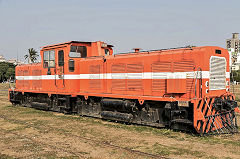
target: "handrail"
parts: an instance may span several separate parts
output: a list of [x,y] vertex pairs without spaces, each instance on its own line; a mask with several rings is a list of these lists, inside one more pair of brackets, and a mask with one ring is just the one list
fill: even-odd
[[200,74],[201,83],[200,84],[200,91],[199,96],[201,92],[201,96],[199,97],[202,97],[202,69],[199,67],[197,70],[197,72],[195,80],[195,98],[197,98],[197,85],[198,75],[199,71],[201,71]]

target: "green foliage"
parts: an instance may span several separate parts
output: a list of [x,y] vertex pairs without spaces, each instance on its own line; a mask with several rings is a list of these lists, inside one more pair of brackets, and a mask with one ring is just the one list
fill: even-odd
[[9,79],[10,79],[11,76],[12,80],[15,76],[15,65],[11,63],[5,62],[0,62],[0,82],[7,81]]
[[28,55],[27,53],[24,57],[25,59],[29,59],[29,62],[34,63],[37,59],[38,55],[39,56],[37,51],[35,49],[31,48],[28,49]]
[[6,75],[5,75],[7,79],[13,78],[15,75],[15,68],[9,67],[6,72]]
[[237,53],[235,52],[231,52],[232,56],[237,56]]
[[240,82],[240,70],[236,70],[238,71],[232,71],[230,77],[231,81],[233,81]]

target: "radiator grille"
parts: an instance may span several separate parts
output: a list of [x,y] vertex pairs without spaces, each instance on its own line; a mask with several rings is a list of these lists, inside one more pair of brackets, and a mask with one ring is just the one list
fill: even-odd
[[210,74],[209,89],[212,90],[219,90],[226,89],[226,59],[223,57],[212,56],[210,59]]

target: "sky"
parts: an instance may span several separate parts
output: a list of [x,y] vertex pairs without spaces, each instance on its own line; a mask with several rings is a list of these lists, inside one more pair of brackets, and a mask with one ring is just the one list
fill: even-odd
[[216,46],[225,47],[225,40],[232,37],[232,32],[240,32],[240,0],[0,0],[0,52],[6,59],[15,58],[22,59],[27,52],[28,48],[34,48],[39,52],[42,46],[75,40],[84,41],[103,41],[114,46],[114,53],[127,52],[132,51],[132,48],[141,48],[144,50],[180,47],[189,45],[202,46]]

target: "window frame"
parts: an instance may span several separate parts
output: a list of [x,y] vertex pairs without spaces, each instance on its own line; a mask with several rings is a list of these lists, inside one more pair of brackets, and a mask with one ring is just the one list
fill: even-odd
[[[54,50],[45,50],[47,51],[43,51],[43,66],[44,68],[55,68],[56,66],[56,53],[55,55],[56,51]],[[50,56],[51,58],[50,53],[53,52],[54,52],[54,60],[50,60]],[[45,52],[48,52],[48,58],[46,61],[45,59]],[[54,61],[54,66],[49,66],[50,61]],[[48,66],[46,67],[45,65],[45,61],[49,62],[48,63]]]
[[[86,50],[88,50],[87,47],[88,46],[79,45],[81,46],[78,45],[70,45],[70,47],[68,55],[69,58],[87,58],[88,57],[87,54],[88,56],[88,51]],[[73,46],[77,48],[75,49],[78,50],[78,47],[84,47],[86,51],[86,56],[84,57],[74,57],[70,56],[71,51],[71,47]],[[82,54],[81,55],[83,54],[80,52],[78,52]]]
[[[109,56],[110,55],[110,51],[109,48],[105,48],[104,50],[105,56]],[[106,53],[107,53],[107,54],[106,55]]]
[[[60,67],[64,66],[65,62],[64,59],[65,61],[64,56],[64,50],[58,50],[58,67]],[[61,51],[63,54],[62,55],[62,59],[64,60],[60,61],[60,55]],[[60,66],[60,62],[64,62],[61,64]]]
[[[73,59],[69,59],[68,62],[68,71],[70,72],[74,72],[75,70],[75,60]],[[70,68],[70,62],[74,63],[73,64],[73,68],[72,66],[73,70],[71,69]]]

